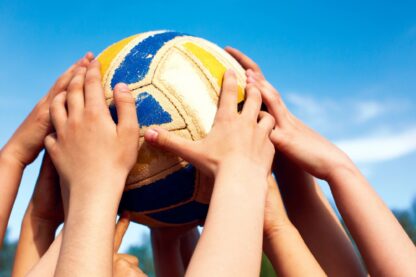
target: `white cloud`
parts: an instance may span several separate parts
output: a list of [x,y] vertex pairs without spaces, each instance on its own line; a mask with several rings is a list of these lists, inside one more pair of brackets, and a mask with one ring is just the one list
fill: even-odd
[[387,110],[390,108],[385,104],[380,102],[374,101],[359,101],[355,103],[357,113],[355,116],[357,122],[362,123],[366,122],[381,115]]
[[345,140],[341,140],[335,143],[350,156],[354,162],[368,163],[381,162],[397,158],[416,151],[416,126],[399,133],[392,133],[379,136],[368,136]]

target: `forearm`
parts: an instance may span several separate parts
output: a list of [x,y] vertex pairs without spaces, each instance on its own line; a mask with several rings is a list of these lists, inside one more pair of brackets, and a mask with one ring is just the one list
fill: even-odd
[[216,180],[205,227],[190,263],[187,273],[188,276],[255,276],[259,274],[260,264],[261,260],[264,204],[267,185],[266,180],[259,182],[259,177],[249,168],[239,171],[231,170],[219,172]]
[[56,223],[30,216],[32,208],[30,204],[24,217],[17,249],[13,269],[13,276],[25,276],[29,271],[41,258],[55,239],[55,232],[57,227]]
[[114,201],[115,197],[108,192],[98,192],[94,194],[78,193],[81,197],[74,199],[70,197],[69,209],[65,225],[65,230],[57,267],[56,272],[56,276],[111,276],[112,271],[113,242],[116,213],[121,193],[117,201]]
[[186,270],[188,266],[193,254],[199,239],[200,235],[198,230],[197,227],[194,227],[181,237],[180,242],[180,250],[182,259],[182,263],[185,270]]
[[2,183],[0,187],[0,193],[1,197],[0,206],[0,249],[2,245],[13,205],[15,200],[21,180],[24,168],[24,165],[19,162],[15,159],[7,148],[7,146],[0,151],[0,175],[2,179]]
[[354,239],[364,259],[370,274],[374,276],[384,275],[389,276],[411,276],[416,270],[416,249],[413,244],[392,213],[355,166],[351,165],[350,167],[338,169],[331,177],[329,181],[331,189],[337,204],[338,208]]
[[288,224],[268,235],[264,237],[264,251],[271,262],[278,276],[325,276],[325,273],[320,266],[304,242],[296,228],[292,225]]
[[184,275],[184,269],[180,252],[180,241],[179,237],[174,237],[172,238],[164,236],[163,232],[164,232],[163,228],[159,229],[152,229],[151,234],[152,247],[153,253],[156,276],[161,277],[167,276],[171,277]]
[[299,232],[311,251],[327,274],[341,276],[364,276],[365,272],[353,248],[352,244],[344,230],[331,206],[312,176],[300,168],[294,163],[281,154],[277,156],[274,172],[278,181],[283,200],[290,219]]

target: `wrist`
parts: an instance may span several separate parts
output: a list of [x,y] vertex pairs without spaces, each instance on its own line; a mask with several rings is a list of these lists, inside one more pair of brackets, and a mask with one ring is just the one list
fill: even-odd
[[225,172],[235,175],[236,178],[251,178],[253,177],[258,180],[264,177],[264,180],[266,180],[271,168],[266,169],[254,161],[248,158],[243,158],[231,157],[225,159],[221,161],[218,167],[217,171],[215,175],[223,174]]
[[126,178],[120,175],[118,176],[114,175],[110,177],[100,177],[94,176],[94,179],[73,180],[67,185],[69,196],[69,207],[73,206],[75,208],[81,207],[81,209],[85,208],[87,209],[96,207],[98,205],[105,209],[110,208],[116,212],[120,201],[125,184]]
[[1,162],[9,165],[15,167],[19,168],[23,170],[26,166],[27,165],[24,161],[23,159],[19,158],[20,156],[18,149],[17,150],[18,147],[13,145],[10,141],[1,149],[0,154],[0,158]]
[[350,179],[351,178],[360,175],[360,173],[357,167],[351,162],[347,162],[333,167],[330,171],[326,179],[326,180],[331,187],[334,184],[338,184],[340,180]]
[[278,225],[273,226],[273,227],[268,229],[267,231],[265,228],[263,235],[263,247],[266,254],[273,248],[273,245],[280,244],[281,240],[286,240],[287,236],[289,236],[297,232],[298,232],[295,226],[288,220],[285,224],[282,223]]
[[49,220],[30,214],[26,213],[24,217],[22,223],[22,229],[25,228],[29,227],[33,230],[34,234],[35,237],[50,238],[54,239],[53,238],[55,237],[55,233],[60,224],[60,222]]

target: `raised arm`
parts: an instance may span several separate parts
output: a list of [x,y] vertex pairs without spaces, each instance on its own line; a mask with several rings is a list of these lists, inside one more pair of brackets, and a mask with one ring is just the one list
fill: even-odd
[[64,218],[58,176],[48,155],[45,154],[34,192],[23,219],[21,231],[13,267],[13,277],[25,276],[29,271],[40,259],[45,253],[55,239],[55,233],[59,225],[63,222]]
[[194,142],[189,141],[171,134],[166,130],[159,128],[150,129],[145,134],[145,139],[149,142],[177,154],[190,162],[207,175],[215,178],[214,188],[204,229],[186,273],[189,276],[255,276],[259,274],[260,270],[264,204],[267,188],[267,175],[270,171],[274,149],[269,139],[269,134],[274,123],[270,115],[266,114],[261,115],[258,122],[261,103],[259,92],[254,86],[248,86],[246,90],[247,97],[241,115],[237,111],[237,86],[235,73],[228,71],[224,76],[223,84],[219,106],[211,132],[204,139]]
[[48,135],[45,140],[45,145],[59,174],[65,211],[65,229],[55,274],[59,276],[112,276],[114,226],[117,210],[128,173],[136,161],[139,137],[139,129],[133,97],[126,84],[119,84],[115,87],[114,100],[118,117],[118,124],[114,123],[105,102],[100,73],[100,65],[98,61],[92,61],[87,68],[82,67],[76,70],[75,74],[69,84],[67,92],[62,92],[55,97],[50,109],[52,121],[56,131],[56,135]]
[[277,184],[273,176],[271,174],[268,179],[268,189],[266,201],[264,221],[264,232],[263,245],[265,253],[271,262],[278,276],[325,276],[325,273],[322,269],[319,264],[306,245],[296,227],[292,224],[287,215],[285,209]]
[[[270,136],[278,151],[279,151],[298,166],[315,177],[326,180],[329,184],[338,208],[363,257],[370,275],[375,276],[383,275],[388,276],[412,276],[416,270],[416,249],[410,239],[392,213],[373,189],[347,155],[330,142],[309,128],[288,111],[277,91],[264,78],[259,72],[247,70],[248,82],[255,85],[261,92],[263,100],[268,110],[275,117],[276,125]],[[334,255],[338,254],[337,250]]]
[[52,129],[49,117],[49,107],[52,100],[59,92],[66,89],[75,71],[78,67],[87,65],[93,56],[90,52],[87,55],[69,68],[56,82],[47,94],[41,99],[15,132],[0,152],[0,176],[2,176],[2,182],[0,188],[1,201],[0,202],[0,249],[2,244],[10,215],[18,190],[23,172],[26,166],[34,161],[43,147],[43,143],[44,139]]
[[[365,275],[365,270],[363,269],[350,241],[331,206],[312,176],[288,158],[278,149],[275,158],[273,171],[277,179],[285,206],[290,219],[326,273],[331,276],[361,276]],[[258,79],[267,84],[267,89],[272,89],[272,85],[268,84],[258,65],[252,60],[236,49],[230,47],[225,49],[239,61],[242,66],[248,71],[248,80],[254,82],[254,75]]]

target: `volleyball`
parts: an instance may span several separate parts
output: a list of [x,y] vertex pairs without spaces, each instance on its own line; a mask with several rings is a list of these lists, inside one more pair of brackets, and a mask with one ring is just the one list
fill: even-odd
[[109,106],[112,117],[117,123],[117,115],[113,101],[113,87],[121,81],[128,85],[135,99],[137,114],[140,127],[139,149],[138,160],[129,174],[120,204],[119,213],[124,212],[133,221],[153,227],[160,227],[203,224],[207,213],[213,184],[194,167],[179,157],[155,148],[144,141],[144,133],[147,128],[158,125],[175,134],[191,140],[198,140],[204,138],[210,130],[215,116],[224,72],[230,68],[236,72],[238,83],[238,100],[240,104],[244,99],[245,76],[244,69],[225,51],[213,43],[201,38],[173,31],[152,31],[131,36],[113,44],[103,51],[98,57],[101,64],[102,83],[104,88],[106,101]]

